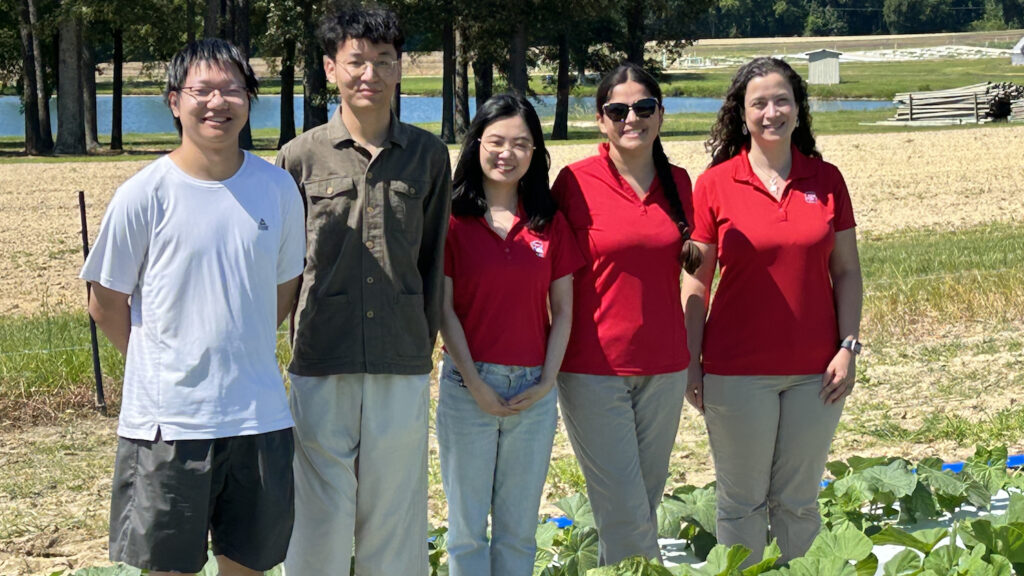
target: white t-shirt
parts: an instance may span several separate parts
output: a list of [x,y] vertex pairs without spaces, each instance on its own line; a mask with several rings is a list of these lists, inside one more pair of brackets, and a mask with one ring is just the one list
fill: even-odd
[[288,173],[247,152],[237,173],[225,181],[201,181],[186,174],[164,155],[125,182],[115,193],[102,222],[98,236],[80,275],[84,279],[131,296],[131,329],[127,354],[118,435],[128,438],[154,440],[159,430],[164,440],[205,439],[264,433],[293,426],[276,355],[277,286],[301,274],[305,252],[304,207],[293,179]]

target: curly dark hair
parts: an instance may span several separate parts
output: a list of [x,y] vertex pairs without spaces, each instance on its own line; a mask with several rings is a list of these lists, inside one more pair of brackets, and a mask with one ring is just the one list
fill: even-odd
[[806,84],[799,74],[786,62],[777,58],[759,57],[742,66],[734,76],[705,147],[712,157],[710,166],[715,166],[735,156],[750,143],[750,135],[743,132],[745,95],[748,83],[754,78],[766,76],[773,73],[778,73],[787,81],[792,89],[798,109],[798,124],[792,135],[792,142],[800,152],[807,156],[821,158],[812,130]]
[[[672,175],[671,165],[662,145],[660,135],[655,138],[652,152],[655,169],[670,208],[670,215],[674,220],[684,241],[680,260],[684,269],[692,275],[700,265],[702,260],[699,250],[690,240],[690,230],[675,181]],[[663,98],[662,92],[656,79],[641,67],[633,63],[624,62],[606,75],[598,85],[596,93],[596,108],[599,115],[604,116],[603,108],[613,88],[628,81],[636,82],[642,85],[653,98],[661,105]]]
[[457,216],[483,216],[487,210],[487,203],[483,188],[483,174],[479,158],[480,139],[488,125],[497,121],[517,116],[523,119],[530,132],[534,147],[529,167],[519,182],[518,191],[527,220],[527,227],[534,232],[543,231],[554,216],[558,206],[551,193],[548,176],[550,163],[550,157],[544,143],[542,125],[534,108],[525,98],[516,94],[499,94],[488,99],[478,110],[465,135],[461,151],[453,175],[452,213]]

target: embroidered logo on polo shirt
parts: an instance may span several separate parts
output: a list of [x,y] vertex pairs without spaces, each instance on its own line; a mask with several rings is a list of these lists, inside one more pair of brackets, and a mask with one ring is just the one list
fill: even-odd
[[544,256],[544,248],[543,243],[539,240],[535,240],[530,242],[530,246],[538,257],[543,258]]
[[260,218],[258,225],[258,230],[262,231],[266,231],[269,230],[269,226],[267,224],[264,219]]
[[805,203],[812,204],[817,204],[818,200],[816,193],[812,192],[805,192],[804,195]]

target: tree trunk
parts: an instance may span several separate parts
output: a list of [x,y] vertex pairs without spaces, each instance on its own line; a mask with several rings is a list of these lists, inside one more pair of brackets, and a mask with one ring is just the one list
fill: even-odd
[[96,72],[95,59],[93,50],[84,40],[81,47],[81,79],[83,106],[83,115],[85,130],[86,146],[88,150],[95,150],[99,148],[97,120],[96,83],[95,78]]
[[194,42],[196,38],[195,23],[195,0],[186,0],[186,28],[187,42]]
[[447,143],[455,143],[454,118],[455,49],[455,37],[452,19],[450,17],[444,22],[442,39],[443,51],[442,112],[441,139]]
[[465,34],[457,28],[455,32],[456,66],[454,84],[455,94],[455,135],[461,140],[467,131],[470,122],[468,68],[467,47],[465,41]]
[[[304,67],[303,85],[304,97],[304,109],[303,132],[316,126],[324,124],[328,121],[327,92],[327,83],[323,65],[323,54],[315,35],[316,29],[316,23],[313,12],[315,0],[304,0],[303,8],[304,35],[302,40]],[[331,59],[336,55],[330,54]]]
[[123,43],[123,30],[116,27],[113,31],[114,50],[113,57],[112,104],[111,133],[110,150],[123,150],[122,135],[122,102],[123,80],[123,62],[124,58]]
[[294,84],[296,40],[290,37],[284,41],[280,75],[281,82],[280,101],[280,121],[279,138],[277,144],[277,149],[283,147],[286,143],[295,138],[294,99]]
[[52,152],[54,145],[49,104],[49,93],[46,82],[46,73],[45,57],[40,39],[38,18],[36,6],[36,0],[27,0],[30,21],[32,28],[32,37],[35,77],[35,82],[37,93],[37,107],[40,136],[39,146],[41,153],[48,154]]
[[204,38],[223,37],[223,28],[224,4],[225,0],[206,0],[206,5],[204,15],[204,25],[203,34]]
[[[243,53],[247,61],[251,52],[250,23],[250,0],[229,0],[231,5],[230,14],[230,28],[232,32],[231,40]],[[239,145],[242,149],[253,150],[253,143],[250,123],[248,120],[239,135]]]
[[529,78],[527,68],[526,57],[528,38],[526,21],[520,21],[517,25],[513,34],[511,43],[510,66],[509,76],[511,88],[516,92],[523,95],[527,95]]
[[19,31],[21,40],[22,56],[22,102],[24,107],[25,129],[25,149],[27,155],[41,155],[40,146],[41,137],[39,124],[38,103],[38,94],[36,84],[35,63],[32,40],[33,34],[26,0],[21,0],[19,14],[20,14]]
[[491,96],[493,92],[493,66],[490,60],[483,58],[479,58],[473,62],[476,108],[479,110],[482,106]]
[[55,151],[59,154],[74,154],[83,155],[87,153],[86,145],[82,90],[81,67],[81,27],[74,15],[65,15],[59,23],[59,68],[58,91],[58,131]]
[[627,61],[643,66],[644,62],[644,46],[645,42],[644,25],[644,1],[638,0],[628,3],[627,11],[626,32],[626,45]]
[[556,140],[564,140],[568,138],[567,127],[568,120],[569,100],[571,85],[569,78],[569,70],[570,64],[568,34],[563,30],[557,36],[558,50],[557,90],[555,115],[551,139]]

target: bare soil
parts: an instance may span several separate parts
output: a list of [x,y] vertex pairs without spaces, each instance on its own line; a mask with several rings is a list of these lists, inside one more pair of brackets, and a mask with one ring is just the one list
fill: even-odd
[[[949,230],[997,221],[1020,221],[1024,208],[1024,146],[1024,127],[824,137],[818,143],[826,159],[840,167],[850,188],[862,237],[920,228]],[[106,564],[106,525],[117,421],[89,413],[68,413],[47,424],[31,426],[0,421],[0,575],[48,575],[56,571]],[[885,440],[870,431],[894,422],[910,430],[935,413],[982,419],[1020,401],[1020,388],[1006,384],[1024,380],[1019,352],[1023,323],[996,331],[984,326],[949,326],[906,344],[906,356],[894,361],[864,354],[861,390],[850,399],[833,447],[833,459],[854,455],[900,455],[914,460],[932,454],[952,461],[970,456],[974,446],[960,446],[955,439],[933,441]],[[81,242],[76,190],[87,191],[90,234],[94,239],[104,208],[117,186],[146,163],[142,162],[0,164],[0,315],[23,315],[83,305],[84,289],[76,276],[81,263]],[[704,484],[714,478],[703,423],[693,410],[685,410],[672,459],[670,484]],[[665,145],[669,156],[696,177],[708,161],[700,143],[674,142]],[[949,337],[986,344],[981,351],[968,350],[937,363],[925,349]],[[552,147],[552,176],[565,164],[594,153],[594,144]],[[432,480],[431,513],[436,524],[446,513],[438,482]],[[571,455],[563,430],[556,440],[555,457]],[[1024,438],[1011,445],[1011,452],[1024,450]],[[430,469],[436,472],[436,455]]]

